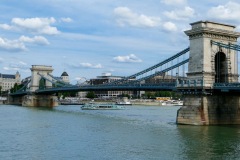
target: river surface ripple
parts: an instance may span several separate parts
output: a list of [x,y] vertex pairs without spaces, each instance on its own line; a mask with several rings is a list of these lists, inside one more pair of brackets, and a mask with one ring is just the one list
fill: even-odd
[[81,110],[80,106],[60,106],[53,109],[34,108],[0,105],[0,159],[7,160],[63,160],[68,159],[75,160],[148,160],[197,159],[239,159],[240,155],[240,126],[198,126],[176,125],[177,106],[160,107],[152,106],[127,106],[125,110]]

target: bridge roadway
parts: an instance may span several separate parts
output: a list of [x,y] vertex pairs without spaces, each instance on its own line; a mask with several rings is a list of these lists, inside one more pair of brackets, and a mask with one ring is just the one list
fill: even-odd
[[[240,92],[240,83],[215,83],[211,89],[203,88],[202,86],[194,87],[195,86],[191,87],[184,88],[174,82],[169,83],[149,84],[139,84],[111,85],[93,85],[77,86],[75,85],[62,87],[50,88],[40,89],[35,91],[34,94],[44,94],[48,95],[60,92],[82,91],[125,91],[129,90],[134,91],[165,91],[186,92],[190,92],[194,93],[194,91],[203,91],[203,89],[207,90],[210,92]],[[31,94],[30,92],[26,91],[20,91],[10,94],[12,96],[19,96],[24,95]]]
[[[161,90],[170,91],[174,91],[176,88],[176,84],[174,83],[162,83],[158,84],[144,84],[118,85],[95,85],[77,86],[69,86],[52,88],[48,88],[36,90],[34,93],[37,94],[51,94],[61,92],[81,91],[125,91],[129,90],[136,91],[156,91]],[[17,96],[29,94],[31,92],[25,91],[20,91],[18,92],[12,93],[11,96]]]

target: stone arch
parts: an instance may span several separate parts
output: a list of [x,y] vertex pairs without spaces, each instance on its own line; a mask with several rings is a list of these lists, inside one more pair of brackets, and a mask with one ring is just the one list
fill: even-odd
[[227,57],[225,53],[221,51],[220,51],[215,54],[214,62],[215,76],[215,83],[221,83],[228,82],[228,78],[227,77],[228,73],[226,72],[228,72],[227,63]]
[[42,77],[39,81],[39,89],[45,89],[46,87],[46,80],[43,78]]

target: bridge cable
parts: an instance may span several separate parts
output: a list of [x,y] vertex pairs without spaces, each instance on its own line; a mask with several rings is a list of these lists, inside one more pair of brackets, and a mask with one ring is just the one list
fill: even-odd
[[[160,67],[165,64],[165,65],[172,60],[173,60],[181,56],[182,55],[186,54],[190,49],[190,47],[189,47],[185,49],[171,57],[155,65],[144,70],[130,76],[124,78],[120,80],[115,81],[108,83],[108,85],[121,83],[122,82],[128,80],[132,78],[134,78],[145,73],[150,71],[156,68]],[[105,85],[107,85],[106,83]]]
[[163,70],[148,76],[141,78],[140,79],[131,81],[129,84],[134,84],[132,83],[138,82],[139,83],[141,81],[154,77],[160,75],[162,75],[167,72],[184,64],[190,61],[188,60],[190,59],[187,59],[179,63],[167,68]]

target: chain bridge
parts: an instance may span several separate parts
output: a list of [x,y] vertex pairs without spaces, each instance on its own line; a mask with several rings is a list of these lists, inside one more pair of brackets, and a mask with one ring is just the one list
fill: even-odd
[[[240,35],[240,33],[235,31],[235,26],[231,25],[208,21],[199,21],[191,24],[192,28],[184,33],[189,36],[190,46],[163,61],[135,74],[126,77],[122,79],[99,85],[81,84],[83,85],[71,85],[55,79],[52,75],[53,68],[50,66],[39,66],[33,65],[31,69],[32,73],[31,79],[29,79],[21,89],[16,92],[11,94],[12,101],[20,101],[27,106],[37,106],[44,101],[44,105],[56,106],[53,94],[58,92],[71,91],[81,91],[120,90],[155,91],[166,90],[184,93],[184,106],[178,110],[177,119],[177,123],[182,124],[202,125],[221,124],[240,124],[240,84],[238,80],[239,75],[238,70],[238,51],[240,51],[240,47],[237,43],[237,39]],[[155,83],[147,81],[157,76],[162,77],[162,81]],[[171,77],[167,82],[165,78],[166,76]],[[36,102],[33,103],[34,98]],[[18,97],[24,97],[21,99]]]

